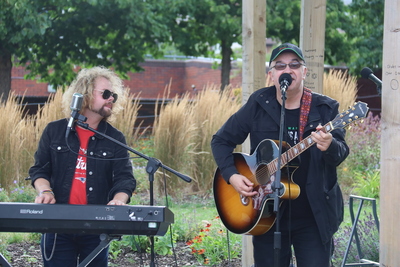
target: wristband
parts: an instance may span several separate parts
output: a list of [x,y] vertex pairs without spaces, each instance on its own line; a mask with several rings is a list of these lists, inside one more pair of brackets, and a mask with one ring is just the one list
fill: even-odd
[[53,189],[49,189],[41,191],[40,190],[39,196],[45,193],[49,193],[53,195],[54,197],[54,194],[52,190]]

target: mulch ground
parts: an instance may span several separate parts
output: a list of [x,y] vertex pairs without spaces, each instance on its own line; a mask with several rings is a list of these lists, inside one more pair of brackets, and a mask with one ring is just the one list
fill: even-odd
[[[8,245],[7,247],[8,255],[11,259],[9,262],[12,267],[43,267],[39,244],[34,242],[22,242]],[[175,255],[169,255],[165,256],[155,255],[154,262],[154,266],[163,267],[201,266],[202,266],[190,252],[190,250],[184,242],[178,242],[175,247]],[[126,247],[115,259],[110,259],[109,264],[110,267],[114,266],[119,267],[132,267],[130,266],[145,267],[150,266],[152,262],[150,253],[142,253],[134,252]],[[233,260],[224,262],[218,265],[218,267],[241,267],[241,259],[231,259]]]

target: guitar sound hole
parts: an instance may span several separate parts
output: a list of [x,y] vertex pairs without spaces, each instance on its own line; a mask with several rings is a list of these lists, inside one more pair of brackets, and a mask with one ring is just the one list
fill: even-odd
[[267,166],[268,165],[262,164],[257,168],[256,173],[256,180],[257,180],[259,184],[263,185],[268,183],[269,181],[270,183],[270,175]]
[[249,204],[249,200],[248,197],[247,197],[240,195],[242,205],[247,206]]

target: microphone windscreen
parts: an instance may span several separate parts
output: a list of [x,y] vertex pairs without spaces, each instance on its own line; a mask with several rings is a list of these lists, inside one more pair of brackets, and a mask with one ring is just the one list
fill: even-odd
[[369,79],[370,74],[371,74],[373,73],[371,69],[367,67],[366,67],[364,68],[363,68],[361,72],[361,76],[364,78]]
[[282,81],[286,80],[290,86],[291,82],[292,84],[292,79],[291,75],[287,73],[283,73],[279,78],[279,82],[281,85]]

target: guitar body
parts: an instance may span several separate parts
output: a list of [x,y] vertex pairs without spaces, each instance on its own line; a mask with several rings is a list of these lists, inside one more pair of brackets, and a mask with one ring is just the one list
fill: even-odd
[[[254,190],[260,193],[252,197],[245,197],[240,194],[229,184],[223,178],[218,168],[215,173],[213,186],[215,202],[217,210],[222,221],[228,230],[234,233],[239,234],[261,235],[267,232],[273,225],[276,219],[275,213],[273,212],[275,191],[271,187],[276,175],[270,175],[270,171],[268,171],[267,164],[279,157],[279,150],[275,141],[264,139],[258,146],[254,153],[251,155],[240,153],[233,153],[234,157],[235,165],[239,172],[254,183]],[[294,199],[298,197],[300,193],[300,189],[298,185],[293,182],[291,177],[289,178],[283,175],[286,171],[281,171],[281,184],[283,188],[279,193],[279,197],[283,199]],[[289,167],[290,177],[297,167]]]

